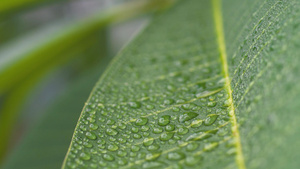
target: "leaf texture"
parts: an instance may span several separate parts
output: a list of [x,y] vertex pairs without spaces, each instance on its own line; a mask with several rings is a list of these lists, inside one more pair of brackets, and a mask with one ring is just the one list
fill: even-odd
[[188,0],[179,1],[177,5],[161,16],[156,17],[146,29],[116,57],[94,88],[80,116],[63,168],[240,168],[294,168],[300,165],[298,161],[293,159],[299,158],[298,150],[299,128],[298,122],[300,117],[297,113],[299,106],[295,103],[300,92],[297,86],[299,72],[297,54],[299,50],[299,2],[291,0],[246,1],[230,0],[226,1],[216,0],[209,1]]

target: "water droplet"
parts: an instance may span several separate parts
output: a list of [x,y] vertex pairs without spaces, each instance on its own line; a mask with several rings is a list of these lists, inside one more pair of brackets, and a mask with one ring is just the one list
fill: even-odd
[[161,147],[157,144],[153,144],[151,145],[147,148],[149,152],[150,151],[155,151],[159,149]]
[[101,160],[100,162],[99,160],[99,165],[103,167],[107,166],[107,163]]
[[123,159],[119,159],[118,162],[119,165],[123,166],[127,164],[128,163],[127,160]]
[[199,119],[197,120],[192,121],[191,127],[194,128],[200,127],[201,126],[203,121]]
[[141,139],[139,138],[143,137],[139,134],[135,134],[134,133],[133,138],[137,139]]
[[154,138],[150,137],[148,137],[144,139],[143,143],[145,146],[149,146],[154,142]]
[[123,123],[119,123],[118,126],[118,128],[123,129],[127,128],[125,127],[127,126]]
[[106,124],[108,125],[112,125],[115,124],[115,121],[111,119],[107,120]]
[[192,105],[190,104],[185,104],[181,106],[184,110],[190,110],[192,107]]
[[118,131],[114,129],[109,128],[105,131],[107,132],[105,133],[111,136],[117,135],[118,133]]
[[91,132],[87,132],[86,134],[87,138],[94,140],[97,138],[96,134],[95,134]]
[[145,118],[141,117],[142,118],[138,118],[135,123],[137,126],[141,126],[147,124],[148,120],[149,119]]
[[210,107],[215,107],[217,103],[215,101],[211,101],[207,103],[207,106]]
[[95,130],[98,129],[98,125],[91,123],[93,124],[89,124],[91,125],[89,126],[91,130]]
[[162,133],[163,129],[159,127],[157,127],[153,129],[153,133],[157,134]]
[[198,132],[200,133],[195,133],[186,138],[186,141],[192,141],[190,140],[194,141],[198,141],[206,139],[212,137],[212,134],[208,133]]
[[136,109],[141,107],[141,103],[139,102],[130,102],[129,105],[130,107]]
[[141,131],[148,131],[150,127],[146,125],[141,127]]
[[154,152],[150,153],[147,153],[145,159],[145,160],[150,161],[157,159],[159,156],[160,158],[161,153],[159,152]]
[[170,116],[168,115],[163,115],[165,116],[161,116],[158,120],[158,125],[163,126],[164,126],[170,123]]
[[183,135],[187,133],[188,133],[189,129],[185,127],[180,127],[179,129],[178,127],[178,132],[176,132],[180,135]]
[[180,111],[180,108],[176,107],[174,107],[171,109],[175,112],[176,112]]
[[204,149],[202,150],[207,151],[211,151],[217,147],[218,146],[218,142],[210,142],[212,143],[208,143],[204,145]]
[[232,104],[231,99],[226,99],[228,100],[225,100],[222,106],[224,107],[228,107]]
[[132,147],[131,145],[131,150],[134,152],[136,152],[140,150],[140,147],[139,147],[135,145],[133,145]]
[[167,141],[171,139],[174,135],[174,133],[169,132],[165,132],[160,135],[160,140],[165,141]]
[[209,126],[213,124],[215,122],[219,115],[213,114],[211,114],[207,116],[204,122],[204,125]]
[[196,143],[192,143],[188,144],[186,148],[188,152],[189,151],[193,151],[197,149],[198,148],[198,144]]
[[90,160],[91,158],[92,157],[88,154],[83,152],[80,154],[80,158],[84,160]]
[[192,119],[198,116],[198,114],[193,112],[187,112],[183,113],[181,116],[180,114],[179,121],[180,122],[184,122]]
[[184,158],[185,158],[185,154],[180,152],[170,152],[169,154],[168,152],[167,159],[170,160],[174,160],[172,161],[180,160]]
[[200,156],[188,156],[185,160],[185,164],[188,166],[194,166],[198,163],[202,161],[202,157]]
[[133,133],[136,133],[140,130],[136,127],[132,127],[131,130]]
[[168,85],[167,88],[169,91],[173,91],[177,89],[176,88],[174,85]]
[[114,156],[113,156],[109,154],[104,154],[103,156],[103,160],[104,159],[108,161],[113,161],[115,159]]
[[90,148],[94,146],[92,144],[88,142],[84,142],[83,145],[88,148]]
[[174,131],[175,129],[175,125],[174,124],[170,124],[165,127],[166,131]]
[[165,99],[163,103],[166,105],[170,105],[174,103],[174,100],[172,99]]
[[119,149],[119,147],[118,146],[114,144],[110,144],[109,146],[108,144],[108,150],[111,151],[115,151]]
[[105,141],[106,140],[101,139],[97,140],[97,143],[100,144],[105,144],[107,142]]
[[123,157],[127,155],[127,152],[125,151],[118,151],[117,154],[119,157]]
[[147,104],[146,109],[151,110],[155,109],[154,108],[154,106],[152,105],[148,105]]

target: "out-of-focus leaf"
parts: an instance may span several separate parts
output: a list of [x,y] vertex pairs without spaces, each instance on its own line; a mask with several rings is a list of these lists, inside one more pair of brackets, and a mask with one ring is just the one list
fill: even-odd
[[300,81],[299,39],[300,5],[298,0],[225,0],[183,0],[162,16],[157,17],[144,32],[117,56],[97,83],[80,115],[63,168],[214,168],[218,169],[272,168],[296,168],[300,166],[299,141],[300,136],[299,111],[300,106],[295,100],[300,100],[300,91],[298,85]]
[[106,25],[124,20],[155,9],[160,8],[173,1],[170,0],[156,1],[146,0],[142,1],[137,1],[129,2],[105,11],[74,21],[64,21],[46,26],[45,29],[38,30],[24,37],[4,46],[0,50],[0,79],[6,79],[0,82],[0,94],[12,88],[19,83],[35,72],[41,69],[50,61],[57,60],[57,55],[55,54],[65,49],[71,48],[76,42],[83,41],[85,37],[91,35]]
[[68,147],[70,138],[74,130],[75,125],[83,105],[91,89],[104,68],[107,66],[108,58],[100,62],[91,70],[79,75],[81,78],[73,83],[62,95],[46,112],[43,118],[39,122],[38,124],[34,125],[22,142],[9,157],[3,167],[9,169],[15,168],[30,169],[51,169],[60,168],[63,158]]
[[[58,56],[64,56],[59,58],[53,62],[48,62],[41,70],[36,72],[26,79],[20,84],[14,88],[11,92],[8,93],[5,99],[2,104],[0,117],[0,148],[1,156],[5,155],[5,153],[10,145],[9,142],[11,139],[12,132],[16,128],[15,124],[17,121],[20,110],[24,103],[28,95],[33,89],[41,79],[45,78],[45,75],[55,68],[68,61],[69,57],[70,58],[76,59],[74,58],[83,57],[79,55],[86,55],[85,51],[91,50],[93,45],[95,49],[97,45],[105,45],[100,43],[99,44],[98,36],[93,37],[87,37],[84,44],[79,43],[79,44],[74,45],[74,49],[70,51],[65,51],[61,53],[57,53]],[[104,57],[106,53],[105,49],[101,47],[97,47],[103,51],[94,52],[99,55],[97,61],[101,60],[101,57]],[[92,59],[93,56],[85,56],[90,58],[90,59],[95,61],[95,59]],[[102,37],[104,42],[106,39]],[[94,65],[90,63],[90,67]]]
[[8,14],[6,13],[11,12],[18,10],[21,10],[27,7],[33,6],[38,4],[42,4],[42,3],[58,1],[59,0],[1,0],[0,11],[0,16],[4,14]]
[[[12,90],[12,92],[1,110],[0,135],[0,155],[3,156],[4,152],[6,152],[9,135],[12,130],[13,123],[16,119],[19,106],[28,91],[39,78],[43,76],[43,73],[61,63],[61,60],[71,59],[62,55],[58,54],[68,49],[72,52],[78,50],[71,47],[80,42],[85,43],[86,38],[93,35],[101,28],[108,24],[118,22],[138,15],[147,12],[164,7],[172,1],[168,0],[160,1],[154,1],[146,0],[144,1],[135,1],[127,3],[83,19],[65,24],[65,23],[56,24],[40,31],[37,31],[8,46],[3,46],[3,50],[0,53],[0,79],[6,79],[1,81],[0,82],[0,94],[1,94],[8,90]],[[82,46],[89,45],[87,44],[83,44]]]

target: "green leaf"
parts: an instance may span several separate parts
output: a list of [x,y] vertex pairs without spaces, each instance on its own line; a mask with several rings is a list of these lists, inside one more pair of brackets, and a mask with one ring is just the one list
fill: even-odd
[[25,7],[34,6],[36,4],[44,3],[48,1],[49,4],[49,0],[2,0],[1,3],[0,10],[0,14],[2,15],[12,11],[14,11],[22,9]]
[[[62,68],[62,63],[66,62],[67,58],[80,59],[83,63],[85,58],[95,62],[95,56],[98,55],[99,59],[97,60],[102,60],[106,54],[105,45],[106,41],[104,31],[102,32],[103,41],[99,41],[96,37],[88,37],[85,41],[85,45],[80,43],[75,45],[72,51],[68,50],[61,53],[57,53],[58,56],[64,56],[59,60],[55,60],[52,62],[49,61],[43,68],[38,71],[31,74],[31,76],[22,81],[22,83],[13,88],[13,90],[6,94],[0,110],[2,112],[0,115],[0,157],[3,157],[7,152],[7,151],[12,144],[10,142],[12,138],[11,137],[16,126],[15,126],[18,120],[18,116],[22,115],[20,110],[28,97],[31,91],[32,92],[39,82],[48,77],[46,76],[57,67],[61,66]],[[103,45],[101,52],[95,50],[99,50],[99,45]],[[88,55],[88,51],[89,52],[93,51],[93,55]],[[90,63],[89,67],[96,66]],[[98,34],[101,35],[101,33]]]
[[48,169],[60,168],[64,156],[69,144],[69,138],[71,137],[78,118],[77,118],[89,92],[103,71],[109,59],[107,58],[102,60],[102,62],[87,72],[79,74],[79,79],[75,80],[58,98],[49,108],[46,108],[45,113],[38,123],[32,126],[29,132],[21,142],[7,159],[2,168],[41,169],[39,168]]
[[297,168],[299,164],[299,125],[299,95],[300,91],[298,86],[300,69],[298,56],[300,43],[300,4],[295,0],[242,1],[232,0],[223,1],[219,0],[186,0],[181,2],[161,16],[156,17],[144,31],[118,55],[96,85],[83,109],[75,130],[69,150],[64,161],[63,168],[228,168]]
[[[23,102],[29,92],[44,74],[62,63],[72,59],[77,54],[67,54],[67,52],[77,52],[90,46],[88,38],[97,34],[99,30],[109,24],[119,22],[132,17],[161,8],[166,7],[172,3],[172,0],[156,1],[142,0],[144,1],[132,1],[101,12],[67,22],[63,21],[59,21],[43,28],[19,39],[14,42],[7,44],[0,49],[0,79],[5,79],[0,81],[0,94],[10,91],[12,91],[1,108],[0,129],[0,158],[1,160],[8,147],[9,136],[13,128],[13,125],[16,120],[18,111],[20,106]],[[77,44],[82,42],[82,41],[86,42],[77,49],[72,49]],[[63,56],[60,54],[66,52]]]
[[173,0],[155,1],[144,0],[139,2],[134,1],[126,3],[98,13],[91,14],[83,18],[78,19],[74,19],[70,21],[61,20],[39,29],[11,43],[1,47],[0,52],[0,79],[6,79],[0,82],[0,94],[2,94],[33,74],[33,73],[42,69],[50,62],[54,62],[63,59],[58,53],[71,48],[77,43],[85,40],[85,38],[93,35],[99,31],[102,28],[110,24],[122,21],[165,6],[169,5]]

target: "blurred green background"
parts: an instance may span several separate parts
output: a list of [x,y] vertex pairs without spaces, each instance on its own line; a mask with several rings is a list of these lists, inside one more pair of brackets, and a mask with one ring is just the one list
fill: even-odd
[[0,168],[60,168],[71,139],[77,121],[84,103],[87,99],[91,90],[115,54],[140,30],[146,25],[156,9],[162,7],[161,1],[141,0],[137,1],[121,0],[1,0],[0,5],[0,162]]

